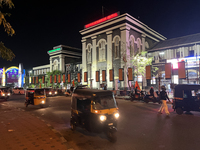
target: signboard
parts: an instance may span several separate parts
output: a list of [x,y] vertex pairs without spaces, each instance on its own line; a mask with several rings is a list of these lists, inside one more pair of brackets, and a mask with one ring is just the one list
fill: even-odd
[[42,76],[42,83],[45,83],[45,76]]
[[71,83],[71,74],[68,74],[68,83]]
[[132,68],[128,68],[128,81],[133,81],[133,77]]
[[54,75],[54,83],[57,83],[57,75]]
[[179,79],[185,79],[186,78],[185,67],[185,62],[178,62],[178,73]]
[[165,79],[171,79],[171,63],[166,63],[165,66]]
[[124,77],[123,68],[119,68],[119,81],[124,81]]
[[105,82],[106,80],[106,70],[102,70],[102,82]]
[[118,13],[115,13],[110,15],[106,17],[105,17],[93,22],[86,25],[85,24],[85,28],[89,28],[90,27],[101,23],[111,19],[118,16]]
[[96,71],[96,82],[100,82],[100,72],[98,71]]
[[84,72],[84,82],[88,82],[87,72]]
[[146,78],[147,80],[151,80],[151,66],[149,65],[150,66],[146,66]]
[[77,73],[78,81],[79,84],[81,81],[81,73]]
[[114,70],[112,69],[108,71],[110,72],[109,73],[110,81],[114,81]]
[[58,75],[58,83],[61,83],[61,75]]
[[63,74],[63,82],[64,84],[66,80],[65,79],[65,74]]

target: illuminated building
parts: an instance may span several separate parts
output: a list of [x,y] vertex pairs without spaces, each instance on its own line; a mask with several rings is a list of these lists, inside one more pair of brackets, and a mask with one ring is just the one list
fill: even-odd
[[[170,84],[172,83],[177,84],[181,84],[186,83],[195,84],[199,83],[199,69],[200,49],[200,33],[196,34],[170,39],[164,41],[158,42],[152,47],[148,49],[148,53],[147,57],[153,57],[153,66],[157,66],[160,70],[160,74],[162,78],[161,80],[161,84],[166,85],[167,88],[170,89]],[[186,79],[179,79],[178,72],[178,62],[182,61],[186,62],[185,63],[186,75]],[[165,79],[165,63],[171,63],[172,65],[172,78],[170,79]],[[158,84],[155,81],[148,84],[149,86],[154,84]],[[154,79],[158,77],[158,71],[156,75],[157,76],[151,77],[154,78]]]
[[[102,83],[106,84],[108,90],[117,89],[128,89],[127,72],[124,71],[124,76],[124,81],[119,81],[119,69],[122,68],[124,70],[124,66],[126,66],[134,69],[134,68],[127,56],[132,56],[139,52],[144,51],[153,46],[157,42],[165,40],[166,38],[146,25],[130,15],[126,13],[121,15],[119,13],[115,13],[108,16],[93,22],[86,25],[84,29],[79,32],[82,36],[82,76],[84,76],[82,79],[82,83],[88,85],[93,88],[100,88]],[[144,77],[140,76],[139,77],[140,86],[146,86],[146,81]],[[109,81],[110,73],[109,75],[111,69],[114,70],[114,81]],[[106,76],[105,82],[102,80],[104,75],[105,72]],[[95,75],[100,73],[99,78]],[[125,56],[127,62],[123,61]],[[98,78],[100,80],[97,82]]]

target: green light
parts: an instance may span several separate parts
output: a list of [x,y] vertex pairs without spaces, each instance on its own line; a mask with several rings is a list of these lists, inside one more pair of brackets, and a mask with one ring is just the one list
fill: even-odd
[[49,53],[61,50],[61,48],[58,48],[48,51]]
[[14,75],[11,76],[14,77]]

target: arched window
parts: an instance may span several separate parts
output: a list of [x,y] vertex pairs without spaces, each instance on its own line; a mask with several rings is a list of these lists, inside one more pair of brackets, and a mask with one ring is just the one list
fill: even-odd
[[105,41],[101,41],[99,44],[99,61],[105,61],[106,60],[106,56],[105,51],[106,53],[105,46]]
[[87,59],[86,59],[88,64],[92,63],[91,62],[91,45],[88,45],[87,54]]
[[115,39],[115,43],[114,43],[115,45],[115,49],[114,54],[115,58],[119,58],[119,38],[117,36]]
[[141,41],[138,37],[137,42],[137,53],[140,53],[141,51]]
[[56,70],[58,70],[58,60],[56,58],[53,63],[53,71]]

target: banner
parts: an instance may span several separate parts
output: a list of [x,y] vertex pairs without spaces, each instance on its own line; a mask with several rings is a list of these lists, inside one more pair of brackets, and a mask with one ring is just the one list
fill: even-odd
[[84,82],[88,82],[87,72],[84,72]]
[[57,75],[54,75],[54,83],[57,83]]
[[68,83],[71,83],[71,74],[68,74]]
[[133,77],[132,68],[128,68],[128,81],[133,81]]
[[58,83],[61,83],[61,75],[58,75]]
[[65,74],[63,74],[63,83],[67,82],[66,81],[65,78]]
[[166,63],[165,66],[165,79],[171,79],[171,72],[172,66],[171,68],[171,63]]
[[98,71],[96,71],[96,82],[100,82],[100,72]]
[[38,75],[36,78],[36,82],[38,85]]
[[178,62],[178,73],[179,79],[186,79],[185,67],[185,63],[183,60],[182,62]]
[[106,70],[102,70],[102,82],[105,82],[106,80]]
[[109,70],[109,75],[110,81],[114,81],[114,70],[112,69]]
[[79,84],[81,81],[81,73],[77,73],[78,81]]
[[151,80],[151,66],[149,65],[150,66],[146,66],[146,78],[147,80]]
[[124,81],[124,77],[123,68],[119,68],[119,81]]
[[33,84],[35,84],[35,77],[33,77],[32,82],[33,80]]
[[45,76],[42,76],[42,83],[45,83]]

